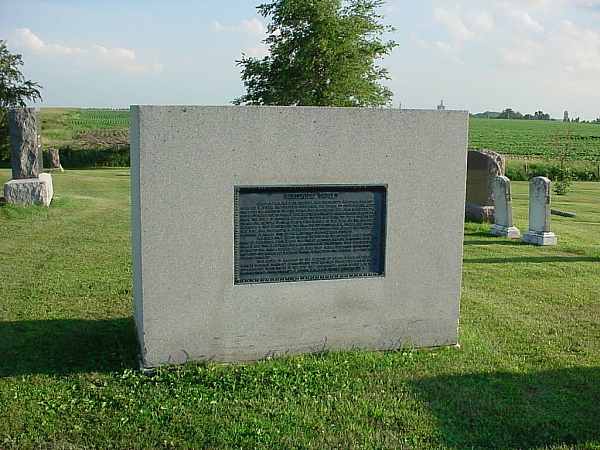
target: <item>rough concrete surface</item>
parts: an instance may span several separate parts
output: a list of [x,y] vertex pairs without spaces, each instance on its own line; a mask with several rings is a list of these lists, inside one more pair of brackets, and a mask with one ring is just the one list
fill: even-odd
[[[132,106],[132,231],[134,264],[135,316],[144,367],[194,360],[238,361],[327,349],[389,349],[404,346],[437,346],[457,344],[462,260],[468,113],[354,108],[144,106]],[[320,185],[387,185],[386,270],[385,277],[234,285],[234,188],[240,186]]]
[[43,172],[38,178],[34,178],[11,180],[4,185],[4,196],[7,203],[12,204],[26,206],[37,204],[49,206],[53,197],[53,185],[51,175]]

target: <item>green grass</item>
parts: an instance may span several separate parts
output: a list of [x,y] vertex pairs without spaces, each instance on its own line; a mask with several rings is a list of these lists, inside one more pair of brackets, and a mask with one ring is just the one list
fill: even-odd
[[470,118],[469,148],[482,149],[490,149],[506,155],[521,157],[543,157],[556,150],[557,142],[565,145],[568,139],[567,134],[571,133],[568,152],[570,159],[600,161],[600,124],[566,123],[555,121],[517,120],[509,120]]
[[[50,209],[0,206],[0,448],[146,448],[169,447],[247,448],[591,448],[600,449],[600,183],[576,183],[574,192],[555,200],[554,207],[578,212],[576,219],[553,217],[553,227],[560,240],[559,247],[539,248],[489,237],[485,225],[466,224],[460,334],[461,348],[420,351],[323,353],[242,365],[192,364],[158,371],[154,376],[144,376],[135,370],[137,352],[131,315],[131,265],[129,241],[129,178],[126,170],[69,171],[54,175],[56,200]],[[527,183],[513,183],[516,223],[522,230],[526,229]],[[8,178],[8,171],[0,169],[0,184]]]

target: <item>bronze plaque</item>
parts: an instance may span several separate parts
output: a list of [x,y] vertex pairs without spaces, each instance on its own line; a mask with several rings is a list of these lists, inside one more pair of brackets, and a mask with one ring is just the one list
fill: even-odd
[[386,186],[360,186],[319,185],[315,186],[257,187],[235,187],[234,212],[235,284],[301,281],[383,276],[385,263],[386,191]]

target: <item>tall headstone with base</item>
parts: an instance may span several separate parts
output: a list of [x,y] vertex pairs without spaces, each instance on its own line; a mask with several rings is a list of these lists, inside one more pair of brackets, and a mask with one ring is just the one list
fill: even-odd
[[45,206],[49,206],[53,196],[53,188],[51,175],[42,173],[42,158],[37,131],[37,125],[35,112],[33,108],[17,108],[9,110],[8,114],[11,155],[12,179],[4,185],[4,195],[6,202],[10,204],[23,205],[41,204]]
[[467,219],[482,222],[494,222],[494,195],[492,185],[493,180],[498,176],[503,176],[505,171],[505,161],[503,156],[495,152],[488,150],[471,150],[468,152],[467,165],[467,181],[466,194],[465,215]]
[[557,236],[550,230],[551,222],[551,211],[550,188],[551,181],[545,177],[535,177],[530,181],[529,196],[529,230],[523,237],[523,242],[538,245],[557,245]]
[[494,214],[495,222],[491,230],[491,234],[495,236],[500,236],[507,237],[511,239],[519,239],[521,236],[520,230],[513,225],[512,203],[511,186],[510,180],[505,176],[499,176],[494,179],[492,183],[495,205],[495,210]]

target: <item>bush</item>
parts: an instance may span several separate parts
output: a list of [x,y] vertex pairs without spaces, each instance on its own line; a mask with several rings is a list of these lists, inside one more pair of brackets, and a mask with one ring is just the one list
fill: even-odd
[[600,174],[597,167],[595,171],[592,166],[580,167],[566,167],[563,171],[559,163],[543,162],[538,162],[527,164],[520,161],[508,161],[506,172],[506,176],[513,181],[527,181],[536,176],[545,176],[555,182],[562,181],[567,174],[570,181],[600,181]]
[[[85,168],[108,167],[129,167],[130,163],[130,158],[129,147],[123,147],[108,149],[76,149],[66,146],[59,149],[60,158],[61,164],[63,168]],[[49,153],[44,151],[44,167],[49,167]]]

